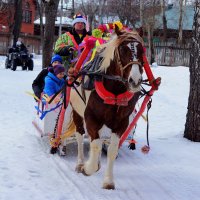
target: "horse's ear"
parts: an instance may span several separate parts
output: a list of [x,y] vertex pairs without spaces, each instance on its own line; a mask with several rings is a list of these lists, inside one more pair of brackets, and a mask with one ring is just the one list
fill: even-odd
[[140,36],[141,37],[143,37],[143,27],[141,26],[140,28],[136,29],[138,33]]
[[116,24],[114,25],[115,27],[114,26],[115,32],[118,36],[122,34],[118,26]]

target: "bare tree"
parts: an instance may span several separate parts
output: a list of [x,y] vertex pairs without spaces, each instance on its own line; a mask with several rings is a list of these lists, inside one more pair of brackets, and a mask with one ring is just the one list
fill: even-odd
[[140,12],[140,1],[141,3],[144,1],[136,0],[117,0],[119,1],[111,0],[107,0],[107,6],[109,7],[108,12],[108,14],[110,14],[114,16],[117,16],[122,23],[128,26],[135,27],[136,21],[137,23],[140,19],[140,14],[144,13],[142,12]]
[[181,44],[182,44],[183,36],[183,10],[184,12],[183,5],[183,0],[179,0],[180,11],[179,20],[179,30],[178,43]]
[[93,23],[95,19],[95,15],[98,13],[99,9],[99,1],[101,0],[88,0],[86,1],[82,0],[82,2],[81,9],[84,14],[89,18],[87,19],[90,25],[90,29],[93,29],[94,27]]
[[44,24],[43,20],[44,10],[44,5],[43,1],[38,0],[36,1],[37,5],[37,8],[39,16],[40,22],[40,37],[41,45],[43,48],[44,34]]
[[103,0],[98,3],[100,3],[99,6],[99,15],[98,13],[100,21],[101,25],[103,22],[103,8],[105,7],[106,1],[107,0]]
[[193,32],[192,45],[190,57],[190,63],[189,67],[190,73],[190,89],[188,103],[188,109],[186,117],[186,122],[185,126],[184,137],[192,141],[199,142],[200,142],[200,103],[199,105],[200,99],[200,53],[199,55],[200,49],[200,31],[199,33],[200,25],[200,0],[196,0],[195,11],[194,19],[193,24]]
[[166,42],[167,36],[167,21],[165,13],[166,4],[165,0],[161,0],[161,9],[162,15],[163,29],[163,37]]
[[149,54],[150,63],[153,64],[151,63],[155,62],[155,54],[153,40],[153,36],[156,22],[155,17],[157,14],[161,12],[160,1],[155,0],[151,0],[151,1],[146,2],[144,10],[144,28],[146,28],[148,34],[148,38]]
[[140,0],[140,19],[141,25],[143,28],[144,24],[144,0]]
[[20,34],[21,27],[22,21],[22,0],[15,0],[15,9],[14,20],[13,35],[13,44],[15,44]]
[[46,19],[44,28],[44,32],[43,49],[43,65],[41,66],[48,66],[50,62],[52,56],[54,40],[55,26],[55,22],[57,14],[58,7],[59,1],[60,0],[43,0],[45,13],[45,19]]

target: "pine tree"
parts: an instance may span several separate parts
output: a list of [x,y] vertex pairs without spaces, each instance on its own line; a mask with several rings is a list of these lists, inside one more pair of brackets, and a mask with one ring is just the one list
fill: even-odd
[[193,25],[193,32],[192,45],[190,57],[189,72],[190,70],[190,89],[188,103],[188,110],[186,118],[186,122],[185,126],[184,137],[192,141],[199,142],[200,142],[200,52],[200,22],[200,0],[196,0],[195,5],[195,11]]

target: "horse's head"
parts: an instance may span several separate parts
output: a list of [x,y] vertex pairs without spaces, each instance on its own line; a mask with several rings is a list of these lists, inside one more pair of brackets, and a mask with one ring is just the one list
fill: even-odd
[[101,56],[102,54],[103,60],[100,69],[105,70],[107,74],[120,77],[126,82],[126,87],[127,85],[128,89],[134,92],[140,91],[140,85],[142,81],[143,66],[143,42],[141,38],[137,32],[133,31],[121,31],[116,27],[115,31],[116,35],[107,43],[103,46]]

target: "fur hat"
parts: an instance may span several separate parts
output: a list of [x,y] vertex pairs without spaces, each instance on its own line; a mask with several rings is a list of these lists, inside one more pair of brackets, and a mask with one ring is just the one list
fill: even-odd
[[57,75],[60,73],[65,72],[65,68],[61,65],[55,65],[53,68],[54,74]]
[[86,26],[86,22],[87,23],[85,18],[80,14],[76,14],[78,15],[75,15],[74,20],[72,22],[72,26],[74,26],[77,22],[81,22],[85,24]]
[[56,54],[52,57],[51,62],[51,64],[56,61],[59,61],[62,65],[62,57],[60,55]]

